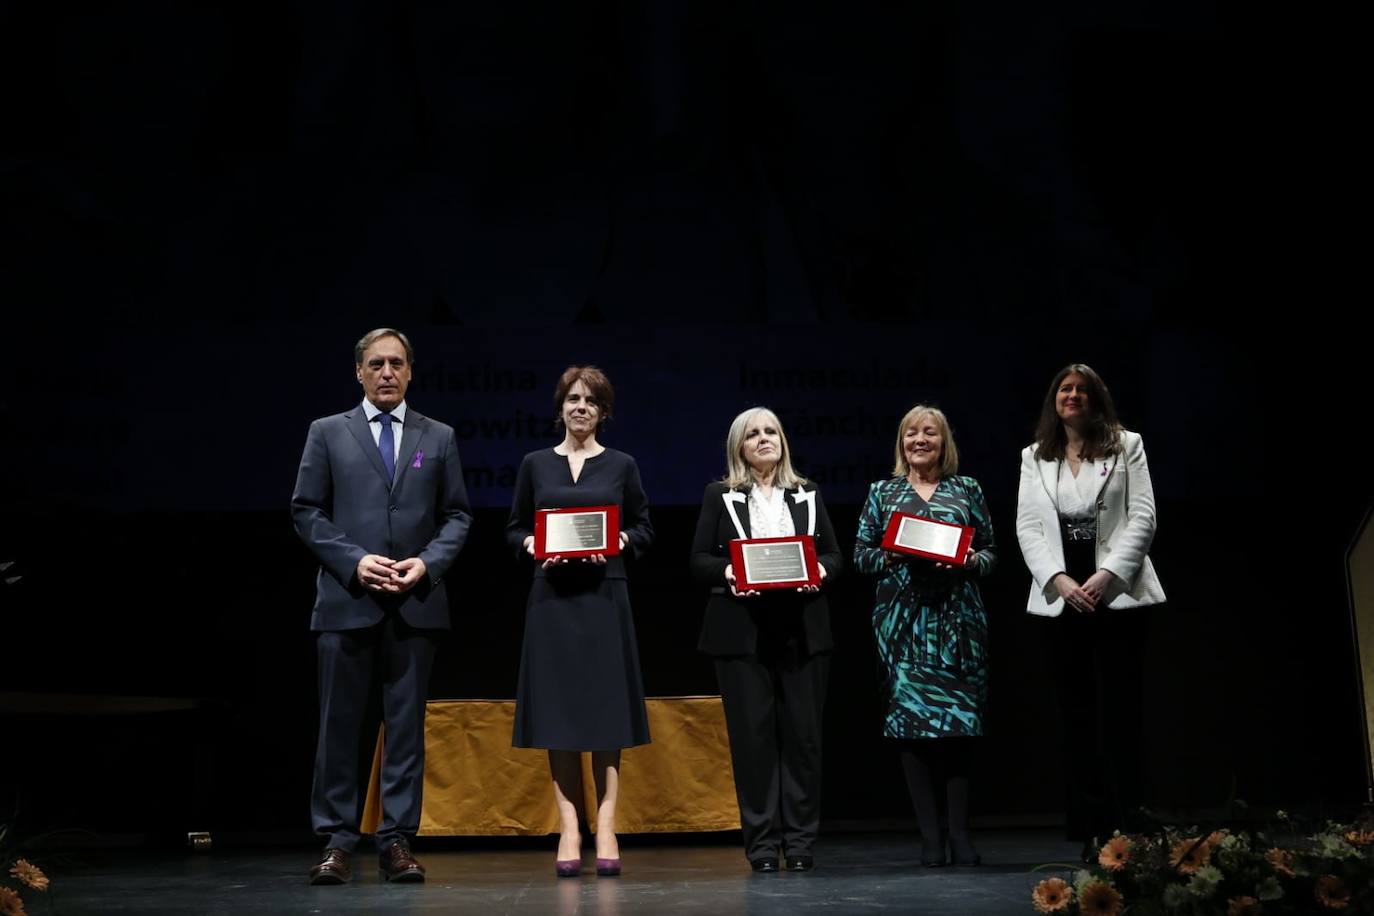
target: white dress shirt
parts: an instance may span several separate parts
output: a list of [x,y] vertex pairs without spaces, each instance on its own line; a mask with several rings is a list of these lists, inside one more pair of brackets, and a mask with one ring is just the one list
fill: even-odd
[[795,535],[795,526],[791,513],[786,506],[784,489],[774,486],[769,497],[765,498],[762,493],[762,488],[756,485],[750,488],[748,501],[750,524],[750,534],[752,538],[777,537],[789,537]]
[[[399,463],[402,434],[407,405],[403,401],[390,411],[392,417],[393,439],[393,463]],[[380,441],[382,422],[376,418],[384,412],[369,400],[363,399],[363,408],[369,422],[369,427],[375,444],[380,448]]]
[[1066,461],[1059,462],[1056,498],[1058,514],[1063,518],[1072,519],[1095,518],[1097,513],[1096,497],[1107,467],[1101,460],[1082,461],[1077,476],[1073,475]]

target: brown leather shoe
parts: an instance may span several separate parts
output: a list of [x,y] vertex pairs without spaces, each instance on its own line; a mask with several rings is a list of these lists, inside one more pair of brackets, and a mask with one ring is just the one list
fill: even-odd
[[351,874],[348,862],[348,853],[343,849],[331,847],[325,850],[322,859],[310,871],[309,876],[311,885],[337,885],[346,883],[350,880]]
[[425,879],[425,870],[413,856],[404,843],[396,842],[380,853],[380,868],[386,880],[399,883],[423,883]]

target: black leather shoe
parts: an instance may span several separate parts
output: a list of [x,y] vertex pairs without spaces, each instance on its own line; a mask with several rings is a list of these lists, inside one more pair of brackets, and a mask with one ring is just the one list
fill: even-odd
[[814,867],[814,858],[810,855],[788,855],[786,858],[786,867],[788,871],[811,871]]
[[398,883],[423,883],[425,879],[425,870],[413,856],[404,843],[396,842],[380,853],[379,862],[383,877],[388,881]]
[[779,871],[779,859],[771,857],[764,857],[750,860],[750,865],[755,872],[766,873],[774,873]]
[[952,864],[956,866],[977,866],[981,864],[981,857],[968,837],[959,837],[951,835],[949,843]]
[[348,853],[343,849],[331,847],[325,850],[321,859],[309,872],[309,880],[311,885],[338,885],[347,883],[350,879],[351,873],[348,861]]

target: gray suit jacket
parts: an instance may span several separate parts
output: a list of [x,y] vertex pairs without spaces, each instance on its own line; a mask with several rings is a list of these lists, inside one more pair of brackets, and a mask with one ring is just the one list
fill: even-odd
[[[394,484],[389,479],[361,404],[348,412],[315,420],[309,430],[292,499],[294,528],[320,562],[311,630],[327,631],[363,628],[380,623],[388,610],[397,610],[412,627],[449,628],[449,616],[444,578],[464,543],[472,519],[453,428],[407,408]],[[356,565],[368,553],[399,559],[419,557],[426,565],[426,577],[407,593],[392,596],[365,591],[356,580]]]

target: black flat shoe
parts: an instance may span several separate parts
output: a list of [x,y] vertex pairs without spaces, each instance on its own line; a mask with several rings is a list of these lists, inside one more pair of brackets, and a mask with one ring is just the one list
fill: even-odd
[[779,862],[777,858],[766,857],[750,860],[751,867],[755,872],[764,873],[774,873],[779,871]]
[[949,842],[952,865],[967,867],[981,865],[981,858],[969,839],[956,839],[952,835]]
[[814,867],[814,858],[810,855],[788,855],[786,858],[786,867],[788,871],[811,871]]

